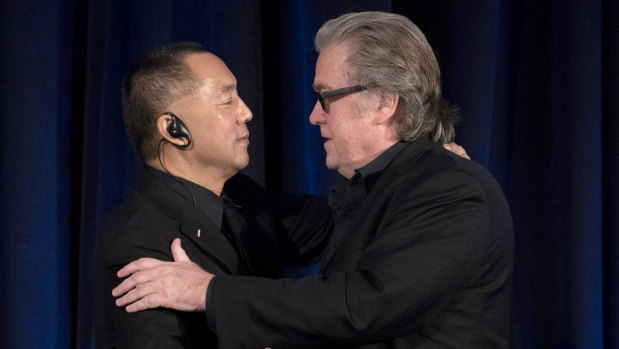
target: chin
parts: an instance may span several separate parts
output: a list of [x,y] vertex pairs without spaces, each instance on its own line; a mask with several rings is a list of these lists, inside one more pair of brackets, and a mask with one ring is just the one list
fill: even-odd
[[325,166],[330,170],[332,170],[337,171],[339,168],[340,167],[336,165],[332,165],[328,164]]
[[337,170],[337,169],[339,166],[337,159],[335,159],[327,154],[325,161],[326,167],[332,170]]
[[237,170],[241,170],[248,166],[249,162],[249,157],[245,158],[247,159],[240,160],[240,161],[236,163],[236,166]]

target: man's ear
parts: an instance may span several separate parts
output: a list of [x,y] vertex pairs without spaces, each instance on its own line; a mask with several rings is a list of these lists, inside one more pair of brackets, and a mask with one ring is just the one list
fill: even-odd
[[378,125],[388,122],[395,113],[399,102],[399,95],[392,93],[381,91],[379,96],[380,102],[374,122]]
[[172,116],[165,114],[161,114],[157,120],[157,129],[161,137],[165,139],[172,144],[180,148],[187,144],[187,139],[184,138],[172,137],[169,132],[168,129],[173,120],[172,121]]

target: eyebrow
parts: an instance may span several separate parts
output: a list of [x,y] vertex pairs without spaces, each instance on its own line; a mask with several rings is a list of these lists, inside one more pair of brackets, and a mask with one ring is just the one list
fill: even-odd
[[221,91],[222,93],[223,91],[223,93],[232,91],[236,89],[236,84],[230,84],[232,85],[227,85],[222,88]]
[[313,87],[314,91],[318,92],[319,91],[325,87],[323,84],[319,83],[317,84],[312,84],[312,89]]

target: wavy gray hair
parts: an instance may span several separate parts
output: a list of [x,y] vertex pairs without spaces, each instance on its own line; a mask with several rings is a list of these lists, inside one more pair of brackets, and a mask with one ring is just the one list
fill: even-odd
[[410,141],[428,133],[435,142],[450,143],[455,138],[454,125],[457,118],[456,111],[442,96],[439,66],[433,51],[420,29],[407,18],[397,14],[381,12],[361,12],[346,14],[326,22],[316,34],[315,48],[319,52],[330,45],[344,43],[351,45],[351,52],[347,60],[352,72],[350,83],[363,85],[367,88],[397,94],[400,100],[394,116],[391,120],[399,139]]

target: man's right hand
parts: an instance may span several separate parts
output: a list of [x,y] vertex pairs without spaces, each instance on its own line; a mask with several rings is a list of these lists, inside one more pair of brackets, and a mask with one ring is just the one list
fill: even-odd
[[121,297],[116,300],[117,307],[126,306],[127,312],[135,312],[152,308],[162,307],[185,311],[205,311],[206,292],[213,275],[203,270],[196,264],[191,262],[181,246],[180,239],[173,240],[171,248],[175,262],[166,262],[150,258],[142,258],[132,262],[124,267],[117,273],[118,278],[127,278],[111,292],[114,297]]

